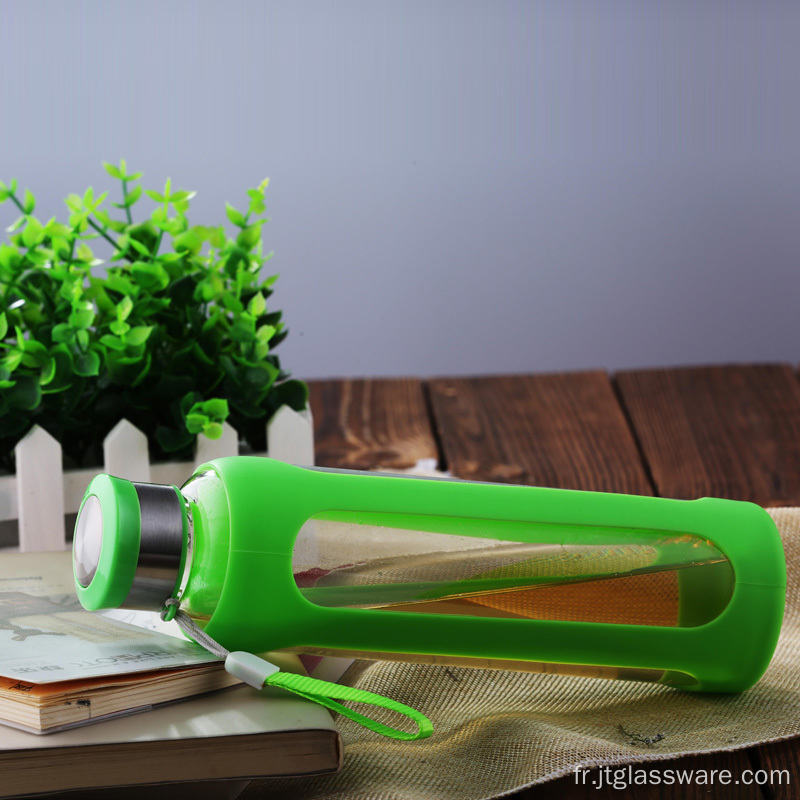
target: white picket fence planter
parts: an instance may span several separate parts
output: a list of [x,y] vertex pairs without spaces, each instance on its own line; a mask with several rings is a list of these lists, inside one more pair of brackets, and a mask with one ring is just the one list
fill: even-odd
[[[199,435],[194,462],[150,463],[146,435],[126,420],[121,420],[106,437],[103,444],[104,464],[102,468],[62,471],[62,447],[50,434],[36,425],[15,447],[16,475],[0,476],[0,522],[18,519],[19,552],[34,552],[65,549],[64,515],[77,512],[87,485],[95,475],[104,472],[134,481],[181,485],[190,477],[196,466],[215,458],[239,454],[238,433],[225,422],[222,437],[214,441]],[[267,424],[268,452],[259,454],[291,463],[310,466],[314,463],[313,424],[310,411],[297,412],[283,405]]]

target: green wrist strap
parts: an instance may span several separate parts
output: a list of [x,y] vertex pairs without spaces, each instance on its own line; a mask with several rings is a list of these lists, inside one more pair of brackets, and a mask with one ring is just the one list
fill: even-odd
[[[166,621],[174,619],[184,633],[214,655],[225,659],[225,670],[244,682],[260,690],[266,686],[277,686],[324,706],[382,735],[399,740],[410,741],[427,738],[433,733],[433,726],[430,720],[420,712],[406,705],[374,693],[295,674],[280,672],[278,667],[250,653],[229,651],[209,636],[184,612],[179,610],[179,601],[170,598],[161,613],[161,618]],[[363,703],[387,709],[408,717],[418,726],[414,734],[384,724],[344,706],[338,700]]]
[[[278,672],[266,679],[265,685],[282,687],[310,700],[314,701],[354,721],[375,732],[394,739],[409,741],[427,738],[433,733],[433,726],[430,720],[420,712],[406,705],[374,693],[295,674]],[[418,729],[416,733],[402,731],[379,722],[344,706],[335,700],[340,700],[364,703],[390,710],[406,716],[417,724]]]

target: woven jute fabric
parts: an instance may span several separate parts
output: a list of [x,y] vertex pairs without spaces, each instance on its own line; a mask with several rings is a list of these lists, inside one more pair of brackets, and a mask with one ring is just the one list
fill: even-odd
[[252,784],[243,797],[368,800],[465,800],[494,797],[572,773],[579,767],[606,766],[672,758],[683,755],[737,749],[800,735],[800,507],[770,510],[782,535],[787,561],[788,583],[786,609],[780,641],[770,666],[758,685],[739,695],[696,694],[645,683],[381,662],[351,669],[342,682],[398,700],[426,713],[436,725],[432,738],[417,742],[399,742],[381,737],[342,717],[337,719],[345,747],[343,771],[332,777],[268,781]]

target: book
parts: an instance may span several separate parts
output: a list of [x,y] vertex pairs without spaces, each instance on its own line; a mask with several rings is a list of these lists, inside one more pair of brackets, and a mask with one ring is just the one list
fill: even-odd
[[140,712],[189,697],[229,688],[240,683],[216,663],[184,669],[155,671],[43,684],[34,684],[19,680],[0,677],[0,722],[37,734],[50,733],[86,724],[104,721],[115,716]]
[[37,733],[47,733],[103,720],[115,715],[137,712],[192,696],[228,688],[240,682],[225,671],[222,661],[191,641],[83,610],[67,580],[72,578],[68,552],[31,555],[5,554],[0,565],[0,722]]
[[[0,727],[0,798],[59,791],[201,781],[246,780],[257,778],[327,774],[341,768],[342,745],[330,714],[321,706],[271,686],[259,692],[244,684],[228,691],[161,708],[142,714],[41,736],[8,727]],[[286,654],[284,667],[290,668],[294,658]]]
[[[272,686],[259,692],[241,684],[174,704],[160,705],[183,682],[185,692],[203,691],[218,678],[229,679],[220,662],[193,643],[166,633],[176,628],[135,612],[122,611],[103,616],[82,611],[74,596],[69,553],[0,554],[0,691],[0,711],[7,725],[0,725],[0,797],[108,787],[113,788],[193,781],[245,780],[257,777],[325,774],[341,767],[341,741],[329,713],[323,707]],[[285,671],[303,672],[297,657],[273,652],[267,656]],[[38,725],[31,714],[52,723],[46,736],[31,733]],[[76,712],[102,724],[86,725],[86,720],[72,718]],[[153,630],[128,624],[120,619],[140,622]],[[113,711],[120,703],[127,708],[120,712]],[[104,655],[92,657],[97,647]],[[147,708],[149,713],[128,715]]]

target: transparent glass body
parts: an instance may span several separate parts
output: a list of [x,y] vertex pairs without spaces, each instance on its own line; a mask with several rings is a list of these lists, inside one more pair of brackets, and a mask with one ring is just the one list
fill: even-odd
[[207,622],[215,610],[224,585],[230,544],[228,504],[224,484],[216,473],[209,470],[195,474],[180,490],[187,502],[189,519],[187,543],[182,575],[178,579],[178,596],[183,610],[201,624]]
[[[539,527],[542,542],[531,542],[531,524],[416,516],[336,513],[319,515],[307,521],[296,540],[292,565],[296,586],[309,602],[326,607],[367,608],[386,613],[399,611],[426,614],[588,622],[671,627],[696,627],[716,617],[729,602],[734,586],[734,572],[726,556],[711,542],[696,536],[655,531],[619,531],[561,526]],[[663,670],[637,670],[507,661],[489,663],[481,660],[381,654],[383,658],[646,680],[661,680]],[[355,655],[327,649],[316,654]],[[450,532],[469,528],[469,535]],[[376,654],[357,653],[364,658]]]

